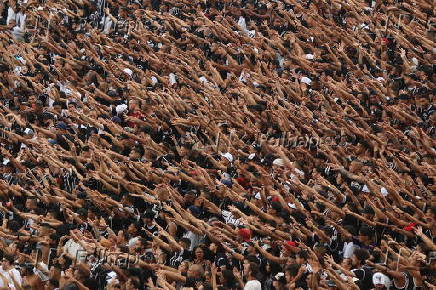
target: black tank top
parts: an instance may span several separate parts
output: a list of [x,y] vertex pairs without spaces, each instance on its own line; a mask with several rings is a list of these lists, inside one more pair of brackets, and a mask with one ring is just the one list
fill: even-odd
[[398,285],[398,284],[394,279],[393,281],[393,285],[392,289],[397,290],[415,290],[416,288],[415,283],[413,277],[410,273],[406,271],[407,272],[402,272],[403,275],[405,280],[404,285]]

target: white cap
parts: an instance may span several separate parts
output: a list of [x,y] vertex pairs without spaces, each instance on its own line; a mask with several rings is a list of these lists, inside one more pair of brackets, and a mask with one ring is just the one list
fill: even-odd
[[307,54],[305,55],[306,59],[311,60],[315,59],[314,58],[314,55],[312,54]]
[[112,282],[113,280],[117,278],[117,276],[116,272],[112,271],[108,273],[107,274],[106,279],[108,283],[108,284]]
[[415,65],[418,65],[419,63],[419,61],[414,57],[413,56],[412,61]]
[[390,281],[389,277],[380,272],[378,272],[374,274],[372,278],[372,281],[374,285],[383,285],[386,287],[390,287]]
[[226,158],[229,162],[233,162],[233,157],[231,153],[227,152],[228,153],[221,154],[221,156]]
[[255,156],[256,154],[255,153],[251,153],[248,157],[249,160],[252,160]]
[[158,83],[158,79],[154,76],[151,77],[152,84],[153,86],[157,84]]
[[223,178],[227,179],[231,179],[231,177],[229,173],[225,172],[222,174]]
[[300,81],[303,83],[310,84],[312,81],[310,78],[306,77],[302,77]]
[[170,86],[171,86],[177,83],[176,79],[176,75],[174,73],[170,73],[169,76]]
[[382,187],[381,189],[381,193],[383,196],[387,196],[389,194],[386,188]]
[[256,194],[254,196],[255,199],[260,200],[261,198],[261,194],[258,192],[256,192]]
[[127,110],[127,108],[128,108],[126,104],[121,104],[116,106],[116,110],[117,114],[120,114]]
[[205,84],[209,82],[208,81],[206,77],[202,76],[199,78],[199,79],[201,83]]
[[362,189],[363,192],[369,193],[370,191],[368,187],[366,186],[368,185],[364,185]]
[[34,132],[31,128],[27,128],[24,130],[24,134],[29,135],[35,134],[34,133]]
[[293,209],[296,209],[296,205],[293,203],[288,203],[288,206]]
[[131,77],[133,73],[134,72],[130,69],[128,68],[124,68],[126,69],[122,69],[124,70],[122,71]]
[[252,281],[248,281],[245,285],[244,290],[260,290],[262,289],[261,284],[258,280],[250,280]]
[[284,166],[284,162],[283,159],[278,158],[274,160],[272,164],[278,166]]
[[16,66],[14,69],[14,73],[18,76],[21,74],[22,68],[20,66]]
[[9,164],[10,160],[6,158],[4,158],[3,161],[3,165],[5,165]]

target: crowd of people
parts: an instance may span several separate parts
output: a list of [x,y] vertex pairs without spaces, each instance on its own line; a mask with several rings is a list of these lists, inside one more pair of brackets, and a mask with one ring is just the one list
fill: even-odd
[[434,6],[431,0],[124,0],[0,0],[0,289],[151,289],[253,290],[324,289],[359,290],[380,289],[411,290],[436,288],[436,247],[433,240],[436,230],[435,167],[434,42]]

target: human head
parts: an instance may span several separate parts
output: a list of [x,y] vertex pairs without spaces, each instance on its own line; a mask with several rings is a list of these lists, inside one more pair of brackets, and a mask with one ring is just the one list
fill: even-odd
[[12,256],[6,255],[5,255],[2,260],[2,266],[4,270],[6,269],[10,269],[14,263],[14,258]]
[[148,210],[144,213],[143,218],[144,224],[148,226],[152,226],[155,216],[155,213],[153,211],[149,210]]
[[133,147],[129,155],[129,158],[132,160],[141,160],[145,153],[144,147],[140,145],[137,145]]
[[191,244],[191,243],[190,239],[186,238],[181,238],[179,243],[180,245],[180,247],[181,245],[183,249],[189,249]]
[[205,250],[204,246],[200,245],[198,246],[194,249],[194,253],[195,259],[200,260],[200,261],[204,259],[205,255]]
[[190,278],[201,278],[203,276],[204,272],[204,270],[202,266],[197,264],[192,264],[188,269],[187,276]]
[[371,239],[372,233],[372,231],[370,227],[366,226],[362,226],[359,231],[359,235],[358,238],[360,242],[365,243],[369,243]]
[[286,266],[285,270],[285,274],[286,282],[289,283],[293,280],[294,277],[296,277],[300,268],[300,265],[298,264],[293,264]]
[[286,284],[286,280],[285,275],[283,272],[278,272],[273,278],[273,285],[276,290],[280,290],[285,289]]
[[249,279],[256,279],[259,273],[259,265],[255,263],[250,263],[248,267],[248,272],[246,273],[246,277]]
[[370,256],[367,250],[360,248],[356,249],[355,248],[352,258],[352,263],[353,267],[359,267],[364,264],[365,264],[366,261]]
[[302,264],[306,263],[309,257],[308,252],[304,250],[302,250],[296,254],[296,263],[300,265],[302,265]]

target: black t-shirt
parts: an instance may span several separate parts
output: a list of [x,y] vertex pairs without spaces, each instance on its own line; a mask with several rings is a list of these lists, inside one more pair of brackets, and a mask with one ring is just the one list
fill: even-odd
[[357,280],[357,286],[358,284],[360,290],[369,290],[373,288],[372,279],[373,273],[372,269],[367,266],[363,266],[362,268],[356,269],[351,270],[359,280],[358,282]]
[[160,10],[161,0],[151,0],[151,3],[153,10],[158,11]]
[[184,287],[194,287],[194,288],[196,287],[196,283],[201,282],[203,282],[203,279],[199,278],[186,277],[186,283],[185,281]]
[[[153,236],[157,236],[158,234],[158,229],[156,225],[154,225],[151,227],[144,225],[144,228],[148,230]],[[140,230],[139,233],[141,237],[148,241],[152,241],[152,238],[147,235],[143,230]]]
[[58,144],[64,149],[68,151],[70,151],[71,150],[69,145],[65,139],[67,139],[72,142],[74,142],[74,138],[71,135],[67,134],[56,134],[56,140],[57,144]]
[[189,260],[190,259],[192,255],[190,251],[188,250],[183,249],[182,251],[176,252],[175,251],[171,252],[168,253],[167,258],[166,265],[171,267],[174,268],[178,268],[181,263],[185,260]]
[[89,278],[84,281],[83,280],[83,285],[87,287],[91,290],[96,290],[98,289],[97,285],[97,281],[95,279]]
[[406,271],[407,272],[402,272],[403,275],[405,280],[403,287],[400,287],[393,279],[393,285],[392,289],[401,290],[413,290],[417,287],[415,287],[415,283],[413,277],[410,273]]
[[218,267],[224,266],[229,264],[228,258],[227,260],[227,255],[224,253],[218,253],[213,256],[214,262],[214,264]]

